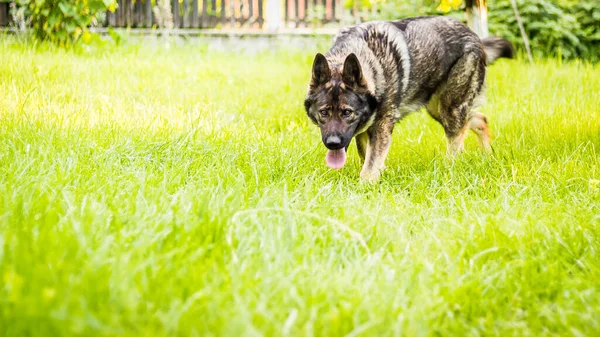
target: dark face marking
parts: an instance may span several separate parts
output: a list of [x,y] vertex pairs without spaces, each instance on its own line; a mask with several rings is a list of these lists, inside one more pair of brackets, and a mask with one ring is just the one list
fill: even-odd
[[[336,71],[332,73],[327,65],[326,70],[322,62],[325,58],[321,58],[319,53],[313,65],[313,77],[308,95],[305,101],[305,107],[308,117],[321,128],[322,140],[326,147],[332,150],[347,148],[356,131],[365,125],[374,112],[376,105],[375,99],[369,92],[362,78],[362,72],[357,57],[353,53],[347,58],[342,72]],[[326,82],[322,82],[326,77],[320,76],[324,73],[330,76]]]

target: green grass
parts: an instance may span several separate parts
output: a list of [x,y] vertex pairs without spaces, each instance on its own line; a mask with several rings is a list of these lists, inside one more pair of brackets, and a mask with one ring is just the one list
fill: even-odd
[[579,63],[500,61],[489,69],[487,113],[494,136],[494,154],[488,157],[477,150],[475,135],[468,135],[467,152],[453,161],[446,158],[443,129],[423,111],[409,116],[397,126],[383,179],[374,186],[359,184],[359,159],[352,144],[348,166],[338,172],[327,169],[318,130],[306,118],[302,105],[314,50],[272,52],[252,55],[215,53],[194,45],[163,47],[134,45],[90,51],[70,52],[24,46],[4,37],[0,47],[0,336],[597,336],[600,329],[600,67]]

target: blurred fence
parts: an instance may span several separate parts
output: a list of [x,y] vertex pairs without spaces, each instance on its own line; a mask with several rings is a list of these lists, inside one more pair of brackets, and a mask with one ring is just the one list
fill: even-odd
[[[337,23],[343,15],[347,15],[351,12],[344,13],[343,0],[171,0],[171,9],[174,28],[262,28],[267,20],[278,21],[276,26],[283,28],[313,27],[331,23]],[[150,28],[157,26],[158,22],[153,9],[157,0],[118,0],[118,9],[113,13],[108,12],[98,25],[113,27]],[[0,26],[9,26],[12,21],[9,3],[0,1]],[[275,16],[271,13],[267,13],[267,8],[273,12],[277,12]]]
[[9,3],[5,2],[0,2],[0,27],[3,27],[8,26],[11,21],[11,18],[9,8]]
[[[175,28],[214,28],[228,25],[235,27],[262,27],[264,22],[263,9],[264,5],[263,0],[240,0],[236,1],[228,0],[186,0],[178,1],[171,1],[173,24]],[[117,10],[113,13],[108,13],[105,25],[117,27],[150,28],[158,23],[152,9],[153,5],[149,0],[136,1],[128,0],[119,0]]]

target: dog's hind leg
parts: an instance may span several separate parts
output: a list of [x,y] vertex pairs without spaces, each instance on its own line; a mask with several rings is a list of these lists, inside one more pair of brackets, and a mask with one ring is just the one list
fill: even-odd
[[[457,135],[452,138],[453,139],[448,138],[448,154],[455,154],[463,150],[464,146],[464,139],[468,130],[464,127],[460,129]],[[435,94],[427,104],[426,109],[430,116],[441,124],[445,127],[444,123],[440,115],[440,99],[438,94]]]
[[450,137],[448,137],[447,152],[448,154],[452,156],[456,155],[460,153],[464,150],[464,141],[468,132],[469,126],[468,128],[468,125],[460,129],[457,134]]
[[[447,81],[443,89],[440,93],[439,110],[439,116],[448,140],[448,154],[454,155],[460,152],[464,149],[464,139],[470,127],[470,123],[473,115],[472,111],[474,104],[474,100],[482,93],[485,74],[485,59],[482,51],[480,52],[473,51],[465,53],[456,63],[449,72]],[[473,122],[475,126],[481,126],[478,121],[486,122],[478,118]]]
[[491,138],[487,121],[487,117],[483,114],[478,112],[474,112],[469,122],[469,128],[477,134],[481,148],[487,152],[491,152]]

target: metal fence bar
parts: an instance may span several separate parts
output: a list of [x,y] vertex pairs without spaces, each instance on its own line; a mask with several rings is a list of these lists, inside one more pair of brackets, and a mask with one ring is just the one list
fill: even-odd
[[190,7],[190,3],[189,0],[183,0],[183,26],[185,28],[190,28],[191,26],[191,18],[190,16],[192,12]]
[[9,25],[9,17],[10,19],[9,10],[9,3],[1,2],[0,5],[0,27],[5,27]]
[[143,27],[143,16],[144,12],[142,9],[142,1],[140,0],[135,0],[134,11],[134,23],[135,27]]
[[331,2],[331,16],[330,21],[332,22],[337,22],[335,14],[336,6],[336,2],[337,1],[333,0]]
[[295,19],[296,27],[300,26],[299,25],[300,20],[299,17],[299,0],[295,0],[294,3],[295,15]]
[[304,4],[304,15],[303,19],[304,23],[304,26],[306,26],[308,25],[307,21],[308,11],[308,0],[303,0]]
[[197,28],[200,26],[199,17],[198,0],[192,0],[192,2],[191,7],[192,5],[191,12],[191,27],[196,28]]
[[259,28],[261,28],[262,29],[264,21],[263,12],[263,0],[258,0],[258,19]]
[[173,21],[174,28],[178,28],[180,27],[179,12],[179,4],[178,0],[173,0],[172,3]]
[[[122,25],[122,15],[123,9],[119,6],[116,10],[114,14],[115,14],[115,26],[117,27],[121,27]],[[119,5],[121,5],[120,3]]]
[[222,26],[224,26],[226,22],[226,5],[225,0],[221,0],[221,22]]
[[118,9],[118,23],[117,23],[119,27],[123,27],[125,26],[126,18],[126,2],[127,1],[123,0],[121,4],[120,5],[121,8]]
[[115,27],[116,25],[116,13],[114,12],[108,12],[107,15],[106,23],[105,24],[110,27]]
[[137,19],[136,6],[139,1],[140,0],[132,0],[130,6],[130,17],[131,27],[137,27]]
[[202,0],[202,21],[201,26],[202,28],[206,28],[209,26],[208,23],[208,19],[207,4],[208,4],[207,0]]
[[132,25],[132,18],[131,11],[132,13],[131,6],[131,0],[125,0],[125,7],[124,5],[125,18],[124,22],[126,27],[131,27]]
[[229,19],[230,19],[230,28],[235,28],[235,0],[229,0],[230,2],[230,9],[231,11]]
[[213,28],[217,25],[217,5],[216,0],[211,0],[211,12],[209,16],[210,17],[209,24],[210,27]]
[[123,2],[121,12],[121,27],[126,27],[128,22],[128,17],[127,15],[128,11],[127,6],[128,8],[128,2],[127,0],[123,0]]
[[147,28],[151,28],[153,24],[153,18],[152,5],[152,1],[150,0],[145,0],[145,25]]

